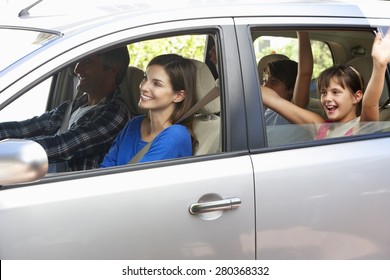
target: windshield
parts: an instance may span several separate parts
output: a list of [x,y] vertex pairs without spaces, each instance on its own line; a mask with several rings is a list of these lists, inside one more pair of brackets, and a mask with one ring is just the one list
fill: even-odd
[[59,37],[58,35],[51,33],[39,30],[29,30],[6,28],[0,28],[0,38],[2,38],[2,41],[0,49],[0,72],[8,67],[25,56],[33,52],[49,42]]

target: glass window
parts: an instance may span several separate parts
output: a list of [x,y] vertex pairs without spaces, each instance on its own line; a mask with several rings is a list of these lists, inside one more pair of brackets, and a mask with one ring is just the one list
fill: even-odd
[[[210,54],[211,44],[215,44],[215,35],[209,34],[188,34],[184,35],[172,36],[136,42],[128,45],[130,56],[130,67],[134,67],[145,71],[147,65],[152,58],[161,54],[175,53],[187,58],[197,60],[198,77],[203,77],[197,83],[203,86],[198,86],[195,99],[196,103],[209,93],[213,89],[219,90],[216,80],[215,71],[218,67],[218,62],[214,61],[213,69],[209,64],[208,57]],[[206,105],[195,113],[192,129],[194,136],[193,150],[195,155],[211,154],[221,151],[221,132],[220,109],[220,99],[218,98]],[[146,114],[145,110],[141,112],[138,106],[139,98],[133,98],[139,95],[138,83],[133,93],[123,98],[127,100],[133,115]],[[202,63],[209,67],[201,67]],[[135,88],[130,84],[128,88]],[[217,57],[215,52],[214,57]]]
[[[334,65],[354,66],[354,72],[348,73],[344,70],[342,77],[358,74],[360,88],[363,93],[371,74],[372,65],[371,52],[374,32],[350,30],[312,30],[306,31],[309,37],[313,60],[312,77],[308,79],[308,98],[304,100],[306,105],[298,104],[298,94],[302,93],[303,89],[299,92],[294,92],[294,86],[297,75],[298,64],[290,61],[299,62],[299,46],[297,38],[297,31],[289,30],[278,30],[272,31],[252,30],[254,52],[258,66],[258,74],[260,83],[266,88],[270,88],[278,94],[272,100],[280,100],[271,104],[272,109],[265,106],[264,117],[266,128],[268,146],[279,146],[324,139],[390,131],[386,116],[386,109],[380,115],[380,121],[365,123],[359,121],[361,103],[356,106],[354,114],[348,122],[333,120],[332,110],[341,114],[337,101],[330,103],[325,107],[317,89],[317,79],[323,71]],[[379,103],[383,104],[389,95],[386,83]],[[301,114],[303,110],[295,110],[298,106],[318,115]],[[356,94],[357,90],[345,90],[346,93]],[[303,56],[302,61],[308,61],[308,57]]]
[[0,111],[0,122],[13,121],[19,121],[32,118],[32,117],[42,115],[46,110],[46,106],[48,98],[50,92],[50,88],[52,80],[52,77],[50,77],[33,88],[24,94],[7,106]]

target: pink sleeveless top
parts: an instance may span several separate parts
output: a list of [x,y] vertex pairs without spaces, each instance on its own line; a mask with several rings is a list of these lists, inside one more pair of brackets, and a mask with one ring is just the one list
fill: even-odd
[[[316,135],[315,140],[320,140],[326,137],[327,134],[331,126],[330,124],[332,123],[332,122],[328,120],[323,123],[318,130]],[[351,128],[343,135],[347,136],[351,136],[353,131],[353,129]]]

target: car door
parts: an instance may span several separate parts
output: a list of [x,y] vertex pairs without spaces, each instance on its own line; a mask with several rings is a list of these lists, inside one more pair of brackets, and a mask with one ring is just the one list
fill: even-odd
[[[174,32],[180,29],[181,34],[187,29],[209,29],[218,34],[221,69],[221,96],[224,149],[222,153],[167,161],[51,175],[33,183],[1,187],[0,194],[0,259],[255,259],[255,228],[254,189],[252,162],[246,148],[245,119],[241,113],[232,121],[231,113],[244,112],[241,82],[229,77],[237,77],[240,69],[229,66],[238,64],[237,47],[232,19],[217,19],[163,24],[115,33],[84,44],[78,49],[74,48],[67,54],[68,58],[59,56],[45,66],[38,69],[29,75],[42,76],[52,71],[51,65],[58,67],[66,60],[107,45],[137,37],[154,35],[158,37],[160,32]],[[24,80],[34,80],[26,76]]]
[[[255,64],[249,62],[254,60],[254,52],[242,52],[252,43],[249,26],[256,26],[272,33],[272,22],[278,22],[278,31],[283,30],[282,20],[276,18],[258,19],[251,19],[236,19],[243,71],[245,75],[245,97],[247,102],[249,143],[255,172],[257,259],[388,259],[390,255],[390,227],[388,221],[390,210],[390,188],[386,176],[390,153],[386,147],[390,144],[389,132],[366,134],[350,137],[342,137],[318,141],[311,140],[298,144],[291,143],[273,146],[267,136],[267,129],[263,124],[263,106],[252,104],[261,104],[258,99],[260,95],[257,89],[259,85]],[[332,41],[332,36],[340,36],[349,37],[342,31],[366,31],[374,39],[374,29],[386,24],[388,20],[377,20],[361,18],[350,19],[322,18],[297,18],[285,19],[285,31],[300,29],[311,30],[322,27],[334,30],[328,40]],[[341,59],[341,53],[335,52],[335,58]]]
[[[206,259],[254,259],[254,226],[253,183],[250,159],[245,157],[204,160],[194,163],[176,162],[167,166],[153,166],[139,170],[129,170],[123,169],[119,172],[103,171],[95,176],[67,176],[29,186],[2,190],[0,198],[0,217],[2,232],[0,239],[1,259]],[[189,210],[190,205],[197,202],[220,201],[226,199],[238,199],[242,202],[237,209],[192,215]]]

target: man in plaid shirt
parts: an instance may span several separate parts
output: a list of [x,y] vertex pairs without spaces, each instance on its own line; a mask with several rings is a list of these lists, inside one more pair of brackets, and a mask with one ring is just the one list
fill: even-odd
[[77,64],[74,71],[78,78],[77,89],[85,94],[73,101],[69,123],[65,129],[61,127],[65,121],[67,108],[71,101],[67,101],[52,110],[41,115],[25,121],[0,123],[0,140],[7,138],[23,138],[36,141],[45,149],[50,163],[49,172],[70,171],[90,169],[98,167],[111,145],[116,136],[131,117],[126,104],[120,97],[119,86],[125,76],[129,62],[129,55],[126,46],[104,53],[92,55],[84,59]]

